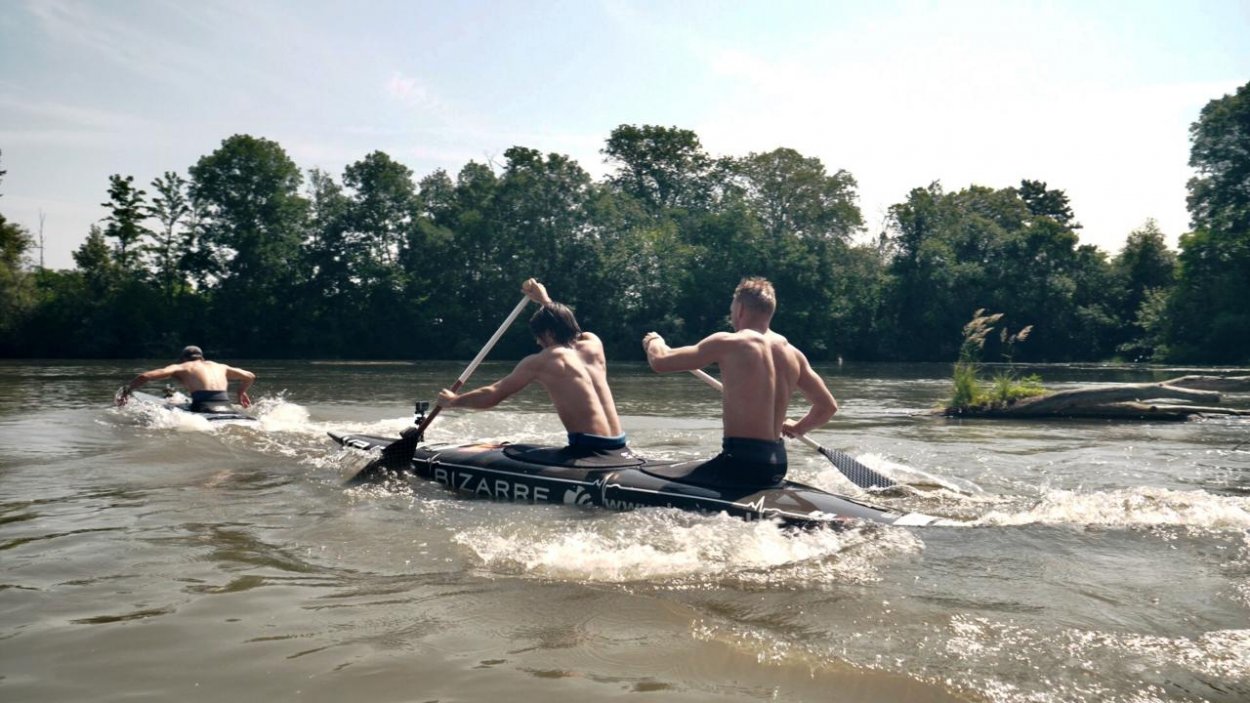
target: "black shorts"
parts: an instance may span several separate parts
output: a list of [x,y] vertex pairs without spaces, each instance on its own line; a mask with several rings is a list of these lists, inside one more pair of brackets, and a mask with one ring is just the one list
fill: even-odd
[[725,437],[722,442],[722,452],[689,473],[682,479],[700,483],[748,486],[769,486],[779,484],[787,474],[788,462],[783,440],[772,441],[743,438]]
[[190,412],[209,413],[236,412],[231,404],[227,391],[193,391],[191,395],[192,401],[190,408]]

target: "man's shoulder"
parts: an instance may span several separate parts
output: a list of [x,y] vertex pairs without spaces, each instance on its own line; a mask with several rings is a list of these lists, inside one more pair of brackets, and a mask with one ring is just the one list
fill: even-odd
[[765,336],[770,342],[783,346],[788,346],[793,349],[797,349],[789,344],[788,340],[785,336],[770,329]]
[[520,364],[525,364],[531,366],[544,366],[559,362],[564,359],[572,357],[577,357],[577,351],[567,346],[555,345],[533,353],[521,360]]
[[590,332],[583,331],[576,337],[572,341],[572,346],[576,348],[597,347],[602,347],[602,341],[598,336]]

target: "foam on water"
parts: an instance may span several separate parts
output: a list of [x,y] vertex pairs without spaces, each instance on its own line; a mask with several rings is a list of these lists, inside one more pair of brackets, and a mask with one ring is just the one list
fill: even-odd
[[1082,493],[1065,490],[1052,490],[1045,493],[1039,504],[1020,512],[990,512],[979,519],[977,524],[997,526],[1036,524],[1065,524],[1114,527],[1139,527],[1174,526],[1218,530],[1250,530],[1250,498],[1213,495],[1202,490],[1181,491],[1150,487],[1136,487],[1106,492]]
[[561,580],[614,583],[645,582],[684,585],[731,581],[796,587],[824,582],[861,582],[876,579],[876,561],[886,556],[919,551],[922,544],[907,531],[866,527],[839,532],[830,530],[794,531],[770,522],[747,522],[725,515],[698,515],[670,509],[642,509],[628,513],[603,515],[603,519],[566,524],[548,520],[540,530],[530,521],[512,521],[502,524],[484,524],[459,531],[453,540],[468,549],[490,571]]
[[[181,392],[177,392],[157,402],[132,401],[114,411],[147,428],[193,432],[214,432],[226,427],[247,424],[229,421],[210,421],[202,415],[183,411],[174,406],[189,403],[191,399]],[[323,431],[312,422],[306,408],[288,401],[281,395],[260,397],[246,412],[259,422],[258,429],[269,432],[300,432]]]
[[176,393],[165,401],[160,403],[132,400],[125,405],[114,410],[122,416],[142,426],[154,429],[193,432],[210,432],[215,429],[209,421],[200,415],[180,411],[170,405],[189,402],[189,398],[179,393]]
[[[1213,677],[1225,681],[1250,680],[1250,629],[1228,629],[1211,631],[1194,638],[1153,636],[1146,634],[1069,629],[1042,633],[1026,627],[956,614],[952,619],[944,652],[959,664],[955,683],[994,693],[993,699],[1009,702],[1083,700],[1127,701],[1158,701],[1174,699],[1175,687],[1191,692],[1204,687],[1205,680]],[[1003,678],[1003,661],[1029,661],[1035,670],[1084,670],[1089,677],[1069,677],[1062,683],[1031,678]],[[1137,680],[1139,688],[1132,697],[1122,696],[1098,683],[1103,680]]]
[[307,409],[300,405],[287,401],[280,393],[277,397],[269,396],[263,397],[254,403],[249,412],[260,421],[261,427],[267,432],[304,432],[316,429],[310,421],[310,415]]

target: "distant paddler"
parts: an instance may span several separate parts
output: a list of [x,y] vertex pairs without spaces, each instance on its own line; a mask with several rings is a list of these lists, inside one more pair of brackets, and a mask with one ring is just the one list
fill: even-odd
[[203,352],[199,346],[189,345],[182,350],[176,363],[141,373],[128,384],[120,389],[115,399],[117,405],[124,405],[133,391],[149,382],[174,377],[191,393],[192,403],[189,411],[205,413],[234,412],[228,393],[230,381],[237,381],[237,403],[245,409],[253,404],[247,392],[257,377],[250,371],[205,359]]

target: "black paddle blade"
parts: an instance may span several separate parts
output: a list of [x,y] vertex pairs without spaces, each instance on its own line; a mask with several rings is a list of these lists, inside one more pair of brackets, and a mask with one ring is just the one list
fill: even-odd
[[399,439],[383,448],[379,457],[371,462],[346,482],[350,486],[374,482],[380,479],[386,471],[397,471],[409,468],[422,435],[418,428],[410,427],[404,431]]
[[886,477],[863,464],[848,454],[838,449],[829,449],[822,446],[818,450],[823,455],[849,480],[857,486],[866,490],[891,488],[897,485],[894,481]]

